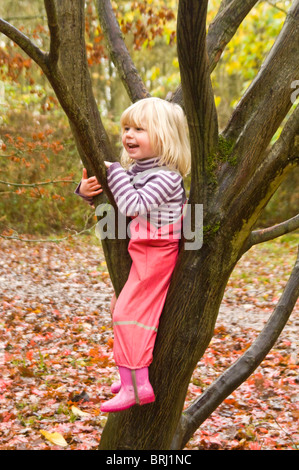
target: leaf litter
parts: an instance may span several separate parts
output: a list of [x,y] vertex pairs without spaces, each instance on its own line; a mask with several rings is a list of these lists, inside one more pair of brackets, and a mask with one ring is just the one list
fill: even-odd
[[[97,240],[84,240],[59,243],[28,244],[0,239],[1,252],[0,265],[1,314],[0,319],[0,450],[88,450],[97,449],[108,416],[100,412],[101,401],[111,397],[110,385],[118,377],[112,353],[113,335],[109,305],[113,291],[101,248]],[[186,446],[188,450],[206,449],[229,450],[299,449],[298,419],[299,415],[298,400],[299,393],[298,346],[299,309],[297,304],[290,320],[274,348],[252,376],[226,399],[203,424]],[[193,373],[186,399],[186,407],[193,400],[252,343],[270,315],[284,287],[295,259],[297,238],[291,238],[290,242],[273,242],[255,247],[241,259],[228,283],[211,343],[204,356]]]

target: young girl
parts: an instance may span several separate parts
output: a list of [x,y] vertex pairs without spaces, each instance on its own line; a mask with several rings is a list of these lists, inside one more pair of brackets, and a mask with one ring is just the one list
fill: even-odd
[[[135,103],[124,112],[121,119],[123,151],[122,164],[105,162],[107,169],[107,181],[120,212],[132,218],[128,250],[132,259],[132,264],[128,279],[115,304],[113,311],[114,345],[114,354],[115,362],[119,369],[121,383],[112,385],[112,391],[119,392],[114,398],[102,404],[101,412],[114,412],[123,410],[135,404],[143,405],[154,401],[155,396],[148,377],[148,368],[152,361],[152,355],[160,317],[162,312],[172,273],[177,260],[182,216],[182,208],[186,200],[183,179],[190,169],[190,149],[184,112],[179,106],[157,98],[146,98]],[[94,196],[103,190],[95,177],[88,178],[84,169],[82,180],[76,192],[91,203]]]

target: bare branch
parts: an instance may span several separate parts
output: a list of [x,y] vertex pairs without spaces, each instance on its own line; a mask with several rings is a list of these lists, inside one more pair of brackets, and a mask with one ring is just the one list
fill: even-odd
[[121,30],[114,14],[110,0],[98,0],[96,3],[101,26],[106,38],[109,51],[112,60],[117,69],[121,79],[125,87],[132,102],[145,98],[150,96],[134,64],[123,39]]
[[248,244],[251,246],[268,241],[286,234],[296,230],[299,228],[299,214],[281,223],[268,228],[264,229],[257,230],[252,232],[249,238]]
[[290,277],[287,283],[283,293],[275,309],[264,328],[254,342],[244,354],[228,369],[216,379],[188,409],[184,411],[171,446],[172,449],[182,449],[192,436],[196,430],[224,400],[228,396],[242,384],[254,371],[260,364],[272,348],[277,340],[290,316],[292,312],[299,295],[299,249],[298,256]]
[[218,12],[213,22],[210,24],[207,36],[207,47],[210,64],[210,71],[212,72],[216,66],[224,49],[233,37],[244,19],[252,9],[258,2],[258,0],[230,0],[228,1],[224,0],[221,5]]
[[79,183],[73,180],[53,180],[44,182],[34,183],[21,183],[9,182],[1,180],[0,179],[0,184],[4,184],[9,186],[26,187],[35,187],[47,185],[51,184],[62,183],[72,183],[77,184]]
[[299,41],[299,0],[294,1],[288,13],[284,25],[276,41],[259,72],[239,102],[223,134],[228,139],[236,141],[236,153],[243,154],[243,150],[248,149],[244,153],[243,161],[247,161],[247,174],[251,173],[248,163],[252,168],[265,150],[274,134],[292,106],[290,88],[298,73],[299,49],[293,46]]
[[59,53],[60,40],[59,29],[56,7],[54,0],[44,0],[45,7],[47,15],[50,34],[50,47],[49,60],[53,63],[58,63]]
[[280,161],[285,164],[299,162],[299,105],[297,105],[294,111],[293,111],[285,124],[283,129],[279,138],[275,143],[270,150],[268,159],[266,160],[269,161],[268,168],[273,161]]
[[[252,224],[254,224],[262,210],[290,171],[291,171],[299,164],[299,106],[297,105],[285,124],[279,137],[261,163],[256,168],[252,175],[248,178],[245,170],[237,178],[233,173],[235,168],[232,168],[232,174],[231,179],[226,179],[225,174],[225,167],[221,178],[221,182],[219,194],[219,198],[222,205],[232,214],[240,216],[244,220],[248,220],[254,217]],[[246,241],[244,248],[245,252],[250,246]]]
[[34,15],[30,16],[17,16],[5,17],[4,20],[8,22],[14,21],[18,21],[19,20],[23,22],[24,21],[28,20],[30,21],[40,19],[44,20],[47,18],[43,15]]
[[272,7],[277,9],[277,10],[282,12],[286,14],[287,14],[287,10],[284,9],[275,4],[268,0],[266,0],[266,4],[267,3],[272,6]]
[[66,240],[70,240],[70,239],[81,235],[85,233],[90,232],[95,228],[96,224],[95,223],[92,227],[83,229],[79,232],[72,230],[73,233],[70,233],[64,237],[59,238],[39,239],[34,239],[22,238],[22,235],[18,235],[16,231],[14,235],[8,235],[0,234],[0,238],[2,238],[8,240],[13,240],[20,241],[26,243],[59,243]]
[[13,41],[30,57],[45,71],[46,65],[46,54],[39,49],[29,38],[17,29],[4,20],[0,18],[0,32],[7,36],[7,37]]

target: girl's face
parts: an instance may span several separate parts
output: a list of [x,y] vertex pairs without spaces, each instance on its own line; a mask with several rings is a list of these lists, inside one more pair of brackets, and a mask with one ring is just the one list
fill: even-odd
[[130,158],[135,160],[139,160],[148,159],[156,157],[155,153],[152,148],[147,130],[143,127],[136,127],[128,125],[124,127],[122,138],[122,143]]

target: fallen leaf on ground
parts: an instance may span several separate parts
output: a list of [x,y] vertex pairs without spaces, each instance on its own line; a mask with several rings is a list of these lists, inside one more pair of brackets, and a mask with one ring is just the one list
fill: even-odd
[[54,444],[59,446],[64,447],[68,446],[68,444],[65,440],[63,436],[59,433],[57,432],[51,433],[45,430],[40,430],[41,434],[48,440]]
[[83,416],[89,417],[90,415],[89,413],[85,412],[84,412],[78,408],[74,406],[72,406],[71,409],[72,413],[76,416],[80,416],[85,417]]

